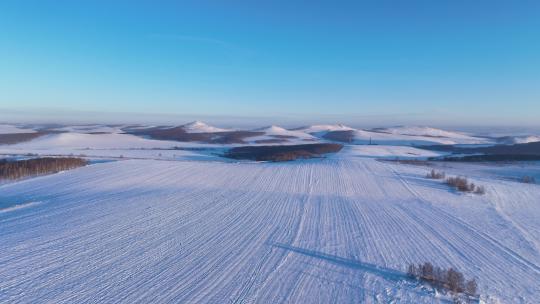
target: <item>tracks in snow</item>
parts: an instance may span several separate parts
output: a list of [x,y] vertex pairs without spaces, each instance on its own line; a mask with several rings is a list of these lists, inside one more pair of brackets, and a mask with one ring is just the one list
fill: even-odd
[[[236,164],[191,162],[129,161],[100,164],[61,174],[0,187],[0,199],[40,200],[40,205],[0,214],[0,242],[6,250],[0,257],[0,302],[34,303],[36,299],[53,302],[124,302],[255,303],[372,302],[385,301],[432,303],[434,295],[405,282],[396,282],[407,263],[425,261],[473,270],[481,283],[485,281],[500,298],[514,300],[511,294],[521,294],[525,302],[540,295],[538,288],[529,284],[539,279],[538,267],[493,237],[424,199],[395,168],[369,159],[337,160],[328,159],[279,164]],[[509,278],[514,281],[506,287]]]

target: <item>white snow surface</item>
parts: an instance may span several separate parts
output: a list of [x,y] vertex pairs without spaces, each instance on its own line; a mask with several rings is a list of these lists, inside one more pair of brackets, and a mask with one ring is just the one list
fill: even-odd
[[[441,267],[454,267],[469,277],[477,277],[482,301],[489,303],[538,303],[540,289],[540,186],[496,179],[484,172],[460,167],[454,172],[469,175],[474,182],[487,188],[485,196],[457,194],[438,181],[423,178],[430,168],[395,164],[357,156],[346,150],[342,157],[281,163],[231,163],[200,161],[129,160],[96,164],[62,173],[29,179],[0,186],[0,278],[0,303],[391,303],[451,303],[449,297],[407,279],[403,272],[408,264],[429,261]],[[378,146],[371,153],[385,154]]]
[[398,157],[402,159],[408,158],[413,159],[425,159],[431,157],[435,157],[443,155],[441,152],[425,150],[414,147],[402,146],[374,145],[352,145],[350,146],[345,146],[341,152],[330,157],[334,157],[340,158],[359,157],[388,158],[394,158]]
[[6,134],[25,133],[35,133],[36,131],[32,129],[19,127],[15,125],[5,124],[0,124],[0,134]]

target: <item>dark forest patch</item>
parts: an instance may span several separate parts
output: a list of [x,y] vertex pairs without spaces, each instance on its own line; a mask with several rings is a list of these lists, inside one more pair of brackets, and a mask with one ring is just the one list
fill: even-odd
[[275,138],[273,139],[265,139],[253,141],[255,142],[253,143],[262,144],[281,143],[287,142],[287,140],[285,139],[279,139]]
[[232,148],[223,155],[226,157],[236,159],[245,159],[259,161],[289,161],[299,159],[304,159],[321,157],[325,154],[339,152],[344,146],[340,144],[304,144],[300,145],[291,145],[269,146],[249,146]]
[[347,130],[343,131],[332,131],[328,132],[323,136],[321,136],[325,139],[347,143],[349,143],[353,142],[354,138],[354,131],[352,130]]
[[4,134],[0,134],[0,145],[5,144],[15,144],[23,142],[32,140],[39,137],[51,133],[49,132],[37,132],[33,133],[16,133]]
[[170,140],[184,142],[198,142],[220,144],[226,144],[245,143],[245,138],[264,135],[264,132],[244,131],[207,132],[205,133],[189,133],[181,126],[178,127],[168,128],[159,127],[147,129],[126,129],[125,131],[134,135],[147,136],[153,139],[162,140]]
[[44,158],[36,158],[32,159],[11,161],[5,160],[0,160],[0,179],[19,179],[28,176],[40,175],[54,173],[65,170],[73,169],[78,167],[85,166],[88,162],[85,160],[80,158],[64,157],[55,158],[51,157],[46,157]]

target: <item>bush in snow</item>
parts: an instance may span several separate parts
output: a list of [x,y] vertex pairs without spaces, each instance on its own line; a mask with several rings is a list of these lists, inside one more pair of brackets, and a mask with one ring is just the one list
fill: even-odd
[[471,192],[476,194],[480,194],[481,195],[486,193],[485,188],[482,186],[477,186],[473,183],[468,181],[467,178],[463,177],[450,177],[445,180],[445,183],[461,192]]
[[474,189],[474,185],[471,186],[466,178],[462,177],[450,177],[446,179],[446,184],[455,188],[459,191],[466,192],[472,192]]
[[432,179],[444,179],[445,177],[445,172],[439,171],[435,171],[437,170],[432,169],[427,175],[426,177]]
[[437,289],[446,290],[458,294],[464,294],[468,296],[477,296],[477,284],[475,279],[468,280],[467,281],[462,273],[451,267],[447,269],[433,266],[430,262],[426,262],[423,264],[416,265],[411,263],[408,267],[407,273],[410,277],[429,284]]

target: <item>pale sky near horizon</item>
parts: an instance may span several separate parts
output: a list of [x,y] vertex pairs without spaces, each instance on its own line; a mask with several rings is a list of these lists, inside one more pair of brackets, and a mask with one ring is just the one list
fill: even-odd
[[290,123],[313,122],[337,122],[378,125],[413,124],[488,126],[540,126],[540,1],[417,1],[268,1],[178,1],[6,1],[0,2],[0,120],[87,120],[91,118],[124,121],[132,119],[173,121],[177,117],[195,118],[238,117],[255,120],[274,119]]

